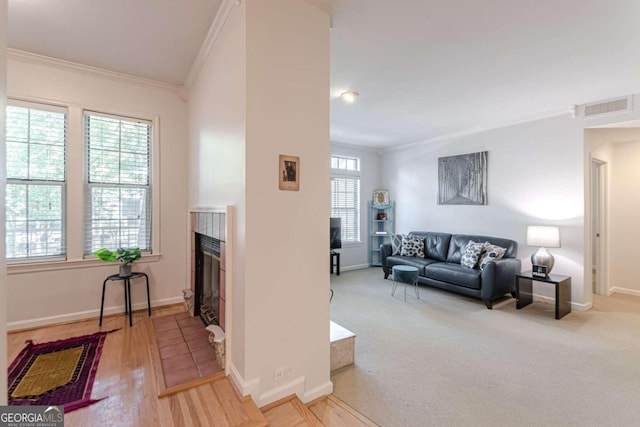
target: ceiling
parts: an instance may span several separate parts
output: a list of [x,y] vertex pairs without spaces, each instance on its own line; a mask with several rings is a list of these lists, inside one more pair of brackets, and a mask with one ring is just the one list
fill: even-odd
[[[543,116],[576,105],[640,92],[640,2],[632,0],[486,0],[306,0],[332,15],[331,47],[331,141],[381,148],[429,140]],[[9,47],[171,83],[183,83],[222,0],[9,0]],[[356,103],[346,106],[337,96],[345,90],[354,90],[360,93]]]

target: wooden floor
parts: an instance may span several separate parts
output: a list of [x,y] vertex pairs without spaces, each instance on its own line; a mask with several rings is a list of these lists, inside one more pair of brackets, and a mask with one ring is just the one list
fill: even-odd
[[[90,406],[65,415],[65,427],[113,426],[152,427],[213,426],[217,427],[238,426],[252,427],[265,426],[325,426],[342,427],[375,425],[333,396],[319,399],[306,405],[294,396],[258,409],[251,398],[240,396],[228,378],[224,377],[162,398],[157,397],[164,390],[160,359],[152,324],[145,311],[136,311],[132,328],[128,326],[128,318],[121,314],[104,318],[102,329],[98,325],[97,318],[49,327],[9,333],[7,337],[9,364],[24,346],[25,341],[31,339],[38,343],[120,328],[117,332],[108,335],[103,350],[91,398],[107,398]],[[174,314],[184,311],[183,305],[153,308],[153,317]]]

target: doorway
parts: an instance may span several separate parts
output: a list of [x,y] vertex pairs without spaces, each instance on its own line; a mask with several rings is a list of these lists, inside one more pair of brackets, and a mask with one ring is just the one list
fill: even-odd
[[607,198],[607,163],[596,158],[592,158],[591,165],[591,225],[592,269],[592,293],[600,295],[607,295],[607,262],[606,258],[607,214],[606,204]]

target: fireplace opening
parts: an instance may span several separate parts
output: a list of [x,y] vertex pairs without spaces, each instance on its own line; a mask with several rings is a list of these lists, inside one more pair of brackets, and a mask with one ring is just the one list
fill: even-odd
[[196,233],[196,255],[195,293],[194,310],[194,315],[199,316],[207,327],[212,324],[219,325],[220,313],[220,240],[204,235]]

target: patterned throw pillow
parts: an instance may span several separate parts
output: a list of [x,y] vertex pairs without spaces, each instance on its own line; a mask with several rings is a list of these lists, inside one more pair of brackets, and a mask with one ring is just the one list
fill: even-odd
[[461,265],[472,269],[476,267],[481,254],[485,244],[483,243],[478,243],[473,241],[469,241],[463,250],[461,260]]
[[391,237],[392,255],[395,256],[395,255],[399,255],[401,251],[403,235],[399,234],[395,234],[393,233],[392,232]]
[[406,236],[402,236],[402,243],[400,255],[402,256],[419,257],[424,258],[424,240],[421,238]]
[[489,261],[502,259],[506,252],[506,249],[496,245],[494,245],[488,242],[485,242],[483,251],[480,258],[479,262],[479,266],[482,271]]

